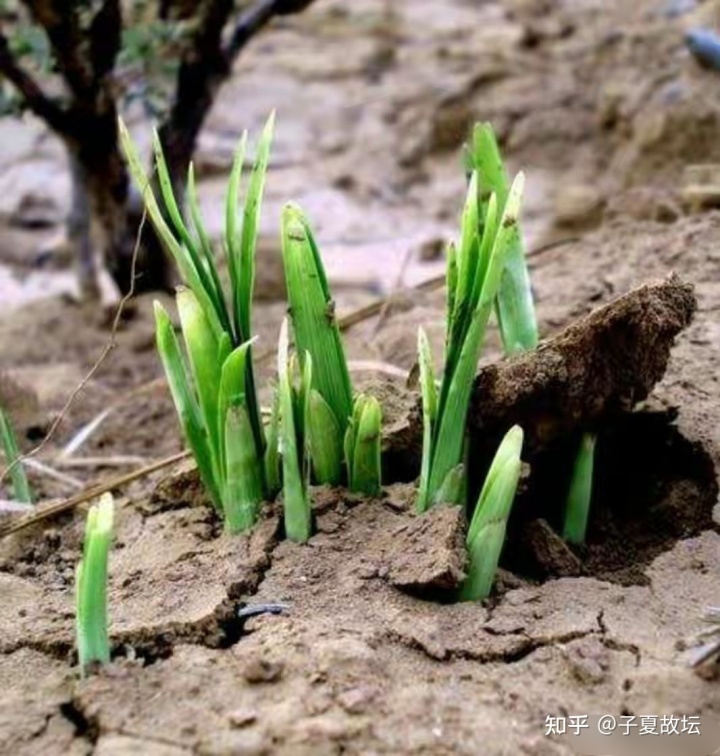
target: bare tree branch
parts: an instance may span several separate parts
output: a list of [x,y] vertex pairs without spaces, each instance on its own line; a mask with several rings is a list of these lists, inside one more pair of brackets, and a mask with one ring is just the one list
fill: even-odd
[[99,80],[112,72],[114,68],[116,59],[121,47],[123,21],[120,0],[106,0],[93,19],[90,29],[90,58],[95,78]]
[[246,45],[276,14],[276,8],[284,3],[275,0],[259,0],[244,11],[238,20],[224,54],[227,60],[228,67],[230,67],[241,51]]
[[226,46],[223,42],[223,32],[230,19],[234,6],[233,0],[206,0],[203,11],[199,13],[198,24],[191,43],[181,63],[175,97],[167,119],[160,129],[160,135],[174,181],[181,182],[193,152],[199,131],[213,103],[218,89],[230,75],[234,61],[249,41],[277,15],[288,15],[299,12],[311,5],[314,0],[257,0],[239,15]]
[[248,42],[276,15],[290,15],[301,12],[312,4],[315,0],[260,0],[249,7],[239,18],[225,52],[229,67]]
[[79,28],[77,15],[64,0],[22,0],[35,20],[45,31],[55,54],[56,64],[72,93],[77,97],[83,100],[91,98],[96,86],[95,78],[89,61],[81,52],[88,46],[83,44],[83,31]]
[[226,59],[222,52],[222,33],[233,9],[233,0],[206,0],[198,16],[196,29],[179,67],[175,96],[168,115],[159,132],[173,178],[177,182],[183,175],[194,150],[196,139],[206,115],[212,105],[218,86],[227,78],[229,71]]
[[34,78],[18,65],[11,52],[6,36],[0,30],[0,71],[15,87],[22,96],[27,107],[36,115],[42,119],[55,131],[66,136],[71,130],[71,119],[67,112],[46,95]]

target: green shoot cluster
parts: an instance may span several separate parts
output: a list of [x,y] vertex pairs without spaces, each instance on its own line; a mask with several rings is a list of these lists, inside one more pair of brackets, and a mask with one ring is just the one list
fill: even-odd
[[430,352],[425,335],[421,332],[419,338],[419,363],[424,412],[424,444],[417,510],[423,511],[438,503],[463,503],[464,453],[466,439],[465,428],[472,387],[488,321],[499,292],[509,250],[517,245],[519,212],[524,180],[522,173],[515,179],[503,204],[495,193],[491,193],[486,202],[480,198],[478,170],[473,170],[461,223],[461,236],[458,246],[449,248],[447,271],[447,323],[445,364],[439,394],[436,387]]
[[[523,246],[522,235],[519,231],[507,253],[506,262],[495,306],[498,324],[505,352],[509,355],[536,348],[539,340],[538,329],[528,267]],[[481,202],[484,208],[480,215],[486,216],[490,198],[494,193],[501,207],[506,202],[510,190],[508,176],[504,166],[497,140],[491,125],[484,123],[476,125],[467,157],[468,168],[478,173]],[[564,536],[570,543],[581,544],[585,542],[591,496],[595,438],[592,434],[584,434],[575,462],[565,510]]]
[[229,533],[244,531],[254,525],[261,502],[275,492],[270,486],[278,482],[266,478],[266,441],[256,389],[252,357],[252,310],[257,232],[274,122],[271,114],[261,137],[242,212],[242,224],[238,219],[239,191],[248,135],[244,133],[235,155],[226,198],[225,251],[230,284],[226,292],[221,282],[218,266],[200,213],[192,163],[188,171],[187,196],[191,224],[186,223],[175,196],[157,133],[154,138],[155,167],[165,209],[161,210],[128,130],[120,123],[121,142],[133,177],[143,194],[147,212],[161,241],[173,258],[187,287],[179,289],[176,300],[188,360],[181,351],[169,316],[159,303],[155,303],[157,344],[183,431],[211,500],[222,515]]
[[286,205],[282,218],[282,249],[291,318],[297,352],[313,365],[311,380],[308,384],[306,438],[309,459],[316,482],[334,485],[346,482],[350,490],[374,496],[380,493],[381,470],[381,427],[382,415],[379,403],[374,397],[359,395],[353,399],[353,391],[340,332],[335,318],[333,301],[321,257],[309,224],[301,210],[296,205]]
[[76,568],[76,641],[81,674],[84,676],[89,666],[94,663],[104,664],[110,661],[110,652],[108,636],[108,607],[107,594],[108,572],[108,558],[112,537],[114,513],[114,503],[112,495],[108,493],[102,496],[99,503],[90,508],[87,518],[82,558]]
[[[148,214],[161,240],[175,260],[185,284],[176,298],[184,345],[182,350],[167,312],[156,304],[158,348],[185,436],[197,462],[202,480],[231,533],[245,531],[255,523],[261,503],[282,489],[286,535],[293,541],[306,541],[312,533],[310,482],[343,486],[373,497],[381,490],[381,406],[374,397],[354,394],[323,261],[306,216],[292,203],[283,209],[281,224],[282,254],[289,301],[289,319],[283,324],[278,345],[278,379],[267,429],[262,423],[252,359],[252,301],[258,223],[273,127],[271,116],[263,132],[239,222],[239,190],[247,140],[244,134],[235,155],[227,192],[224,245],[230,282],[225,291],[199,210],[192,165],[188,173],[187,200],[190,223],[186,223],[175,198],[157,134],[154,143],[158,183],[165,209],[161,210],[126,129],[121,123],[121,139],[134,179],[144,194]],[[423,412],[423,448],[417,507],[420,513],[437,504],[467,504],[466,423],[474,379],[491,313],[496,314],[505,352],[509,355],[538,346],[538,327],[518,218],[525,179],[521,173],[510,183],[492,127],[482,123],[475,128],[467,158],[470,177],[458,243],[448,249],[445,357],[441,381],[437,383],[429,342],[422,328],[418,336],[418,355]],[[501,442],[472,516],[467,540],[471,568],[461,596],[472,600],[489,595],[520,474],[523,430],[514,426]],[[584,539],[589,505],[594,443],[585,438],[578,457],[567,503],[566,537],[576,543]]]
[[156,302],[156,341],[184,434],[197,463],[204,484],[230,533],[244,532],[255,524],[262,501],[273,498],[283,487],[286,531],[291,540],[306,541],[311,532],[309,481],[333,485],[345,483],[353,490],[376,496],[380,490],[381,413],[379,403],[371,397],[354,397],[341,337],[334,315],[334,305],[318,248],[305,218],[300,209],[289,204],[283,212],[281,237],[295,350],[295,355],[289,356],[290,338],[287,324],[280,336],[277,385],[268,428],[263,425],[256,389],[252,357],[252,304],[257,228],[273,128],[272,115],[261,136],[240,222],[238,218],[239,190],[247,140],[245,133],[236,152],[227,190],[224,245],[230,282],[225,292],[199,209],[192,165],[188,173],[187,196],[190,224],[186,222],[175,197],[157,133],[154,140],[155,164],[164,207],[162,211],[127,130],[121,122],[121,140],[132,176],[143,193],[148,214],[164,245],[175,261],[186,286],[178,290],[176,300],[185,349],[180,346],[168,313]]
[[8,416],[0,406],[0,443],[6,464],[9,469],[13,495],[16,501],[25,503],[32,504],[33,498],[31,490],[23,464],[19,459],[21,455],[17,442],[16,436]]

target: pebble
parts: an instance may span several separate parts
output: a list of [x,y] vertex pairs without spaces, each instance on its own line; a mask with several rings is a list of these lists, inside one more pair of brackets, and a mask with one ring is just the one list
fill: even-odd
[[232,728],[244,728],[256,722],[258,718],[257,712],[251,709],[240,708],[232,712],[228,716],[228,720]]
[[242,674],[244,678],[247,682],[252,684],[261,683],[270,683],[275,682],[281,678],[284,669],[283,664],[279,662],[275,662],[265,659],[252,659],[245,667]]
[[376,691],[372,688],[364,686],[349,689],[338,696],[338,703],[344,710],[350,714],[364,714],[376,696]]

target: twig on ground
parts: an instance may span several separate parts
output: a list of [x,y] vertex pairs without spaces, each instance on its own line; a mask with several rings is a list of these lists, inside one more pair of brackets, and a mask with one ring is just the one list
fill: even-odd
[[85,487],[85,483],[77,478],[60,472],[46,464],[35,459],[30,458],[24,461],[24,465],[36,471],[41,474],[54,479],[76,490],[81,489]]
[[4,537],[32,526],[46,519],[71,510],[80,505],[98,497],[102,494],[122,487],[138,479],[190,457],[190,452],[184,451],[164,459],[150,464],[142,468],[94,485],[88,488],[72,497],[45,505],[37,505],[29,515],[4,525],[0,525],[0,537]]

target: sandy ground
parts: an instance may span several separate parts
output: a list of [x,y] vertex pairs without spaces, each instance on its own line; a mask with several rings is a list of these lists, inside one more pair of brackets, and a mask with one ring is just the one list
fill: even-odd
[[[499,2],[417,0],[392,6],[370,0],[347,4],[321,0],[310,14],[269,31],[243,58],[211,117],[198,153],[203,201],[214,233],[219,231],[224,178],[239,131],[246,126],[256,132],[270,107],[277,107],[279,124],[263,221],[261,297],[254,322],[263,346],[272,350],[285,306],[278,300],[277,218],[288,197],[302,203],[314,222],[342,312],[399,287],[433,276],[443,263],[421,259],[454,233],[464,188],[459,155],[472,121],[491,119],[505,143],[512,167],[526,170],[530,187],[524,221],[530,249],[555,239],[566,243],[530,256],[542,333],[550,337],[586,313],[642,282],[676,272],[695,285],[699,312],[677,342],[667,374],[641,411],[601,430],[598,495],[590,545],[599,550],[623,536],[633,569],[599,570],[589,558],[579,577],[542,576],[505,554],[497,595],[484,606],[422,600],[392,586],[392,541],[414,526],[403,471],[388,468],[386,493],[377,502],[318,492],[317,533],[303,548],[284,542],[272,508],[251,538],[226,539],[188,472],[167,482],[159,472],[123,490],[111,570],[112,636],[117,662],[100,675],[78,683],[73,664],[72,572],[81,546],[82,516],[67,516],[0,543],[0,752],[18,754],[524,754],[546,756],[570,754],[566,745],[544,738],[545,718],[569,714],[720,715],[717,682],[694,675],[683,662],[705,605],[720,605],[720,561],[716,471],[720,462],[720,292],[719,213],[689,214],[682,190],[687,165],[720,161],[719,74],[699,68],[683,49],[682,32],[695,25],[720,23],[720,3],[510,0]],[[67,178],[57,144],[30,120],[0,123],[0,263],[0,368],[14,381],[13,410],[28,447],[39,438],[108,341],[108,327],[58,294],[73,286],[70,274],[34,266],[35,253],[56,233],[65,209]],[[111,475],[120,455],[134,458],[121,471],[181,450],[174,412],[162,385],[142,388],[161,374],[154,351],[150,299],[141,299],[117,334],[117,346],[87,385],[42,458],[83,484]],[[380,328],[372,321],[349,331],[349,356],[411,368],[419,323],[441,349],[443,294],[399,295]],[[112,413],[71,461],[58,453],[80,426],[109,407]],[[239,604],[287,602],[287,613],[240,622],[234,612]],[[74,484],[31,474],[43,497],[69,495]],[[498,358],[497,335],[490,334],[486,360]],[[42,229],[27,229],[27,214],[42,215]],[[105,458],[101,466],[78,466],[87,457]],[[148,136],[140,120],[133,125],[140,140]]]

